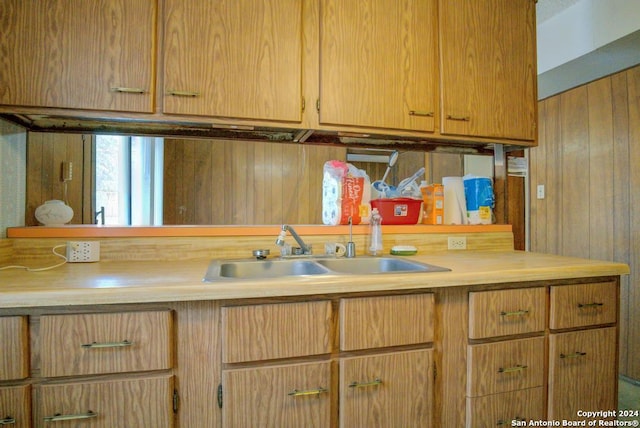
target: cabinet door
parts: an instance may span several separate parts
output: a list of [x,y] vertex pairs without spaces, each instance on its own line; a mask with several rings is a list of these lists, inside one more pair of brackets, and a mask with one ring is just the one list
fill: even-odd
[[546,400],[544,387],[537,387],[523,390],[472,398],[467,397],[467,417],[466,426],[469,428],[489,428],[518,426],[514,421],[520,422],[534,420],[546,420]]
[[439,2],[440,9],[441,79],[442,107],[441,130],[443,134],[528,140],[536,140],[536,100],[535,9],[535,0],[487,0],[479,1],[457,0],[444,0]]
[[8,380],[23,379],[29,376],[29,351],[28,332],[27,317],[19,316],[14,316],[10,317],[0,317],[0,338],[2,338],[2,352],[0,352],[0,380]]
[[[119,380],[40,385],[35,387],[35,425],[40,426],[48,426],[50,422],[63,422],[60,426],[78,426],[83,422],[87,422],[86,426],[94,428],[131,427],[149,427],[160,428],[173,426],[173,376],[159,376],[158,377],[126,380]],[[75,425],[65,425],[63,421],[69,424],[75,423]]]
[[433,373],[432,369],[433,351],[429,349],[424,349],[369,356],[341,358],[340,363],[340,426],[345,428],[358,427],[431,427],[433,423]]
[[264,1],[244,0],[225,1],[215,0],[167,0],[165,4],[164,27],[164,112],[169,113],[299,122],[301,118],[302,83],[302,0],[268,0]]
[[604,328],[550,335],[549,348],[550,365],[549,370],[549,418],[555,420],[577,420],[577,411],[596,411],[615,410],[617,405],[617,327]]
[[408,1],[380,0],[366,2],[354,0],[321,0],[320,124],[370,127],[402,130],[433,131],[437,104],[437,65],[436,0],[412,0]]
[[23,386],[3,387],[0,388],[0,426],[9,426],[13,428],[27,428],[31,426],[31,394],[29,385],[21,385]]
[[152,0],[51,0],[45,1],[3,0],[0,4],[0,69],[0,104],[47,107],[149,112],[153,112],[156,1]]
[[232,428],[265,426],[280,427],[330,427],[331,403],[329,391],[331,387],[331,378],[330,361],[266,367],[228,370],[223,371],[223,426]]

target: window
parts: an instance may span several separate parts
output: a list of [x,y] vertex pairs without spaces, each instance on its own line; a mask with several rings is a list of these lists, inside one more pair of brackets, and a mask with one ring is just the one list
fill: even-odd
[[97,135],[95,141],[95,205],[97,209],[97,224],[114,225],[162,225],[162,217],[163,139],[151,137],[135,137],[111,135]]

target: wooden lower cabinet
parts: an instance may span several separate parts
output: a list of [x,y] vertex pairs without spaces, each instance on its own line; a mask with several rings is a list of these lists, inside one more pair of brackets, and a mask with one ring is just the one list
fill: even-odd
[[617,327],[608,327],[554,334],[550,335],[549,357],[550,361],[549,370],[549,418],[556,420],[581,420],[577,411],[597,411],[616,410],[617,403]]
[[546,420],[546,415],[545,396],[546,392],[544,387],[537,387],[528,389],[479,397],[471,397],[467,398],[467,427],[472,428],[507,427],[514,426],[513,421]]
[[331,363],[327,361],[319,362],[314,362],[224,370],[222,376],[223,405],[222,420],[223,427],[244,428],[251,428],[259,426],[280,427],[331,427]]
[[31,390],[29,385],[22,385],[20,386],[0,387],[0,426],[9,426],[15,428],[26,428],[31,427]]
[[[173,427],[173,376],[168,375],[123,380],[91,381],[35,385],[35,398],[34,425],[45,426],[52,422],[64,422],[76,424],[82,422],[91,422],[88,426],[95,428],[132,427],[143,427],[166,428]],[[72,426],[63,424],[59,426]]]
[[340,400],[339,411],[340,427],[348,428],[355,427],[433,427],[433,350],[429,349],[416,350],[375,355],[340,358]]

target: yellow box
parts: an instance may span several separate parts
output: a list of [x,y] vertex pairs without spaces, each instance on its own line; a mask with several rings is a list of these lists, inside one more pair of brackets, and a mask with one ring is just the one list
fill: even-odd
[[423,199],[423,213],[422,220],[423,224],[443,224],[444,210],[444,186],[441,184],[432,184],[421,188]]

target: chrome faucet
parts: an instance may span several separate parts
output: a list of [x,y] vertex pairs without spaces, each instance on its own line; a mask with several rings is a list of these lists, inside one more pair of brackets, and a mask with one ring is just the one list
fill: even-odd
[[283,246],[285,243],[286,232],[288,231],[298,244],[301,250],[304,255],[312,255],[312,250],[311,246],[306,244],[293,228],[294,227],[284,224],[286,225],[282,225],[281,231],[276,241],[276,245]]

